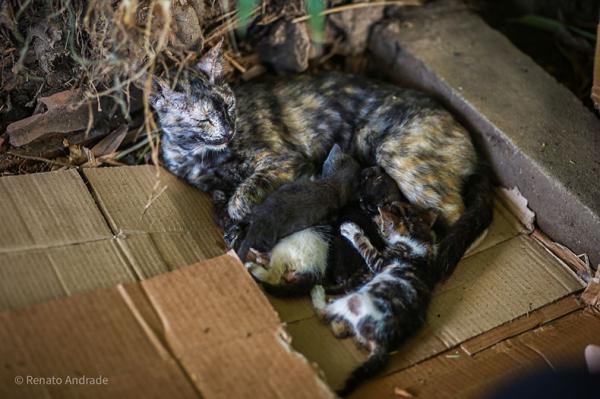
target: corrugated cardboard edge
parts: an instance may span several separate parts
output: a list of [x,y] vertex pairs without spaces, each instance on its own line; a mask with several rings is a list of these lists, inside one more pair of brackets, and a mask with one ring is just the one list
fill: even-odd
[[307,361],[309,360],[304,355],[297,351],[291,346],[292,338],[284,327],[282,326],[277,336],[278,340],[277,341],[289,355],[294,357],[313,369],[317,374],[315,376],[317,385],[322,392],[324,397],[335,398],[337,397],[332,391],[330,386],[325,383],[325,374],[316,363]]
[[580,279],[586,283],[589,283],[594,273],[589,264],[588,264],[581,259],[585,259],[585,253],[579,256],[573,253],[570,249],[563,245],[554,241],[544,233],[538,229],[537,229],[530,235],[536,240],[549,252],[558,259],[577,275]]
[[581,298],[588,306],[592,307],[598,311],[600,311],[600,267],[594,277],[589,281],[588,285],[582,294]]
[[[591,95],[591,97],[594,102],[596,108],[600,110],[600,40],[596,40],[596,47],[594,65],[594,70],[593,85]],[[597,28],[597,37],[600,37],[600,23]]]
[[526,233],[530,233],[534,230],[535,224],[535,213],[528,208],[528,201],[521,193],[517,187],[510,188],[504,188],[502,187],[497,190],[498,197],[523,226]]

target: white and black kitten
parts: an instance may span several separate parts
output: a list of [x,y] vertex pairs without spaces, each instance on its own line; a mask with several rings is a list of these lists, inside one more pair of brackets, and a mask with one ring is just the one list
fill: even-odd
[[437,216],[436,212],[429,210],[423,210],[405,203],[394,202],[379,208],[379,216],[375,219],[379,228],[379,234],[386,244],[385,250],[381,251],[375,248],[359,226],[353,223],[343,223],[339,231],[351,243],[364,259],[374,275],[370,281],[357,290],[327,304],[324,291],[317,288],[311,292],[313,303],[321,315],[329,324],[337,337],[353,337],[356,342],[369,350],[370,355],[367,361],[353,372],[340,392],[343,396],[354,389],[358,383],[380,371],[388,361],[390,351],[422,325],[424,321],[432,287],[429,283],[433,259],[435,254],[433,225]]

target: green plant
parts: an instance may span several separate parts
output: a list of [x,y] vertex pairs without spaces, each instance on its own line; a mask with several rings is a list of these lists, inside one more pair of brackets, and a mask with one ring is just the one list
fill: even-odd
[[[313,41],[317,42],[317,43],[322,41],[324,29],[324,20],[325,0],[305,0],[305,7],[306,11],[309,16],[309,25],[312,35]],[[243,34],[245,34],[251,15],[258,5],[259,1],[257,0],[238,0],[238,30]]]

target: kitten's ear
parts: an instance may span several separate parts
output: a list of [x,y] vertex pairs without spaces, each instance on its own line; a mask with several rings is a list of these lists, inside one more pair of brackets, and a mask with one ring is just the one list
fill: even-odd
[[337,164],[340,159],[344,154],[341,148],[338,144],[334,144],[327,157],[323,164],[322,171],[322,176],[325,177],[329,176],[335,172]]
[[196,69],[205,74],[211,83],[218,83],[224,81],[223,54],[223,38],[220,41],[201,57],[199,61],[196,65]]

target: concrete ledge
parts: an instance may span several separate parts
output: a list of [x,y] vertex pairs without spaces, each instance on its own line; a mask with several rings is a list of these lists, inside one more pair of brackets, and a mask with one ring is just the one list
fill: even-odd
[[489,27],[477,16],[463,9],[443,2],[430,5],[406,11],[400,18],[383,22],[373,29],[369,47],[383,73],[396,82],[434,93],[461,117],[464,124],[470,128],[479,146],[493,165],[501,184],[509,187],[516,186],[530,202],[530,206],[537,215],[538,225],[554,239],[565,244],[576,253],[587,253],[595,266],[600,262],[600,120],[586,109],[576,97],[539,67],[536,63],[517,49],[502,35]]

